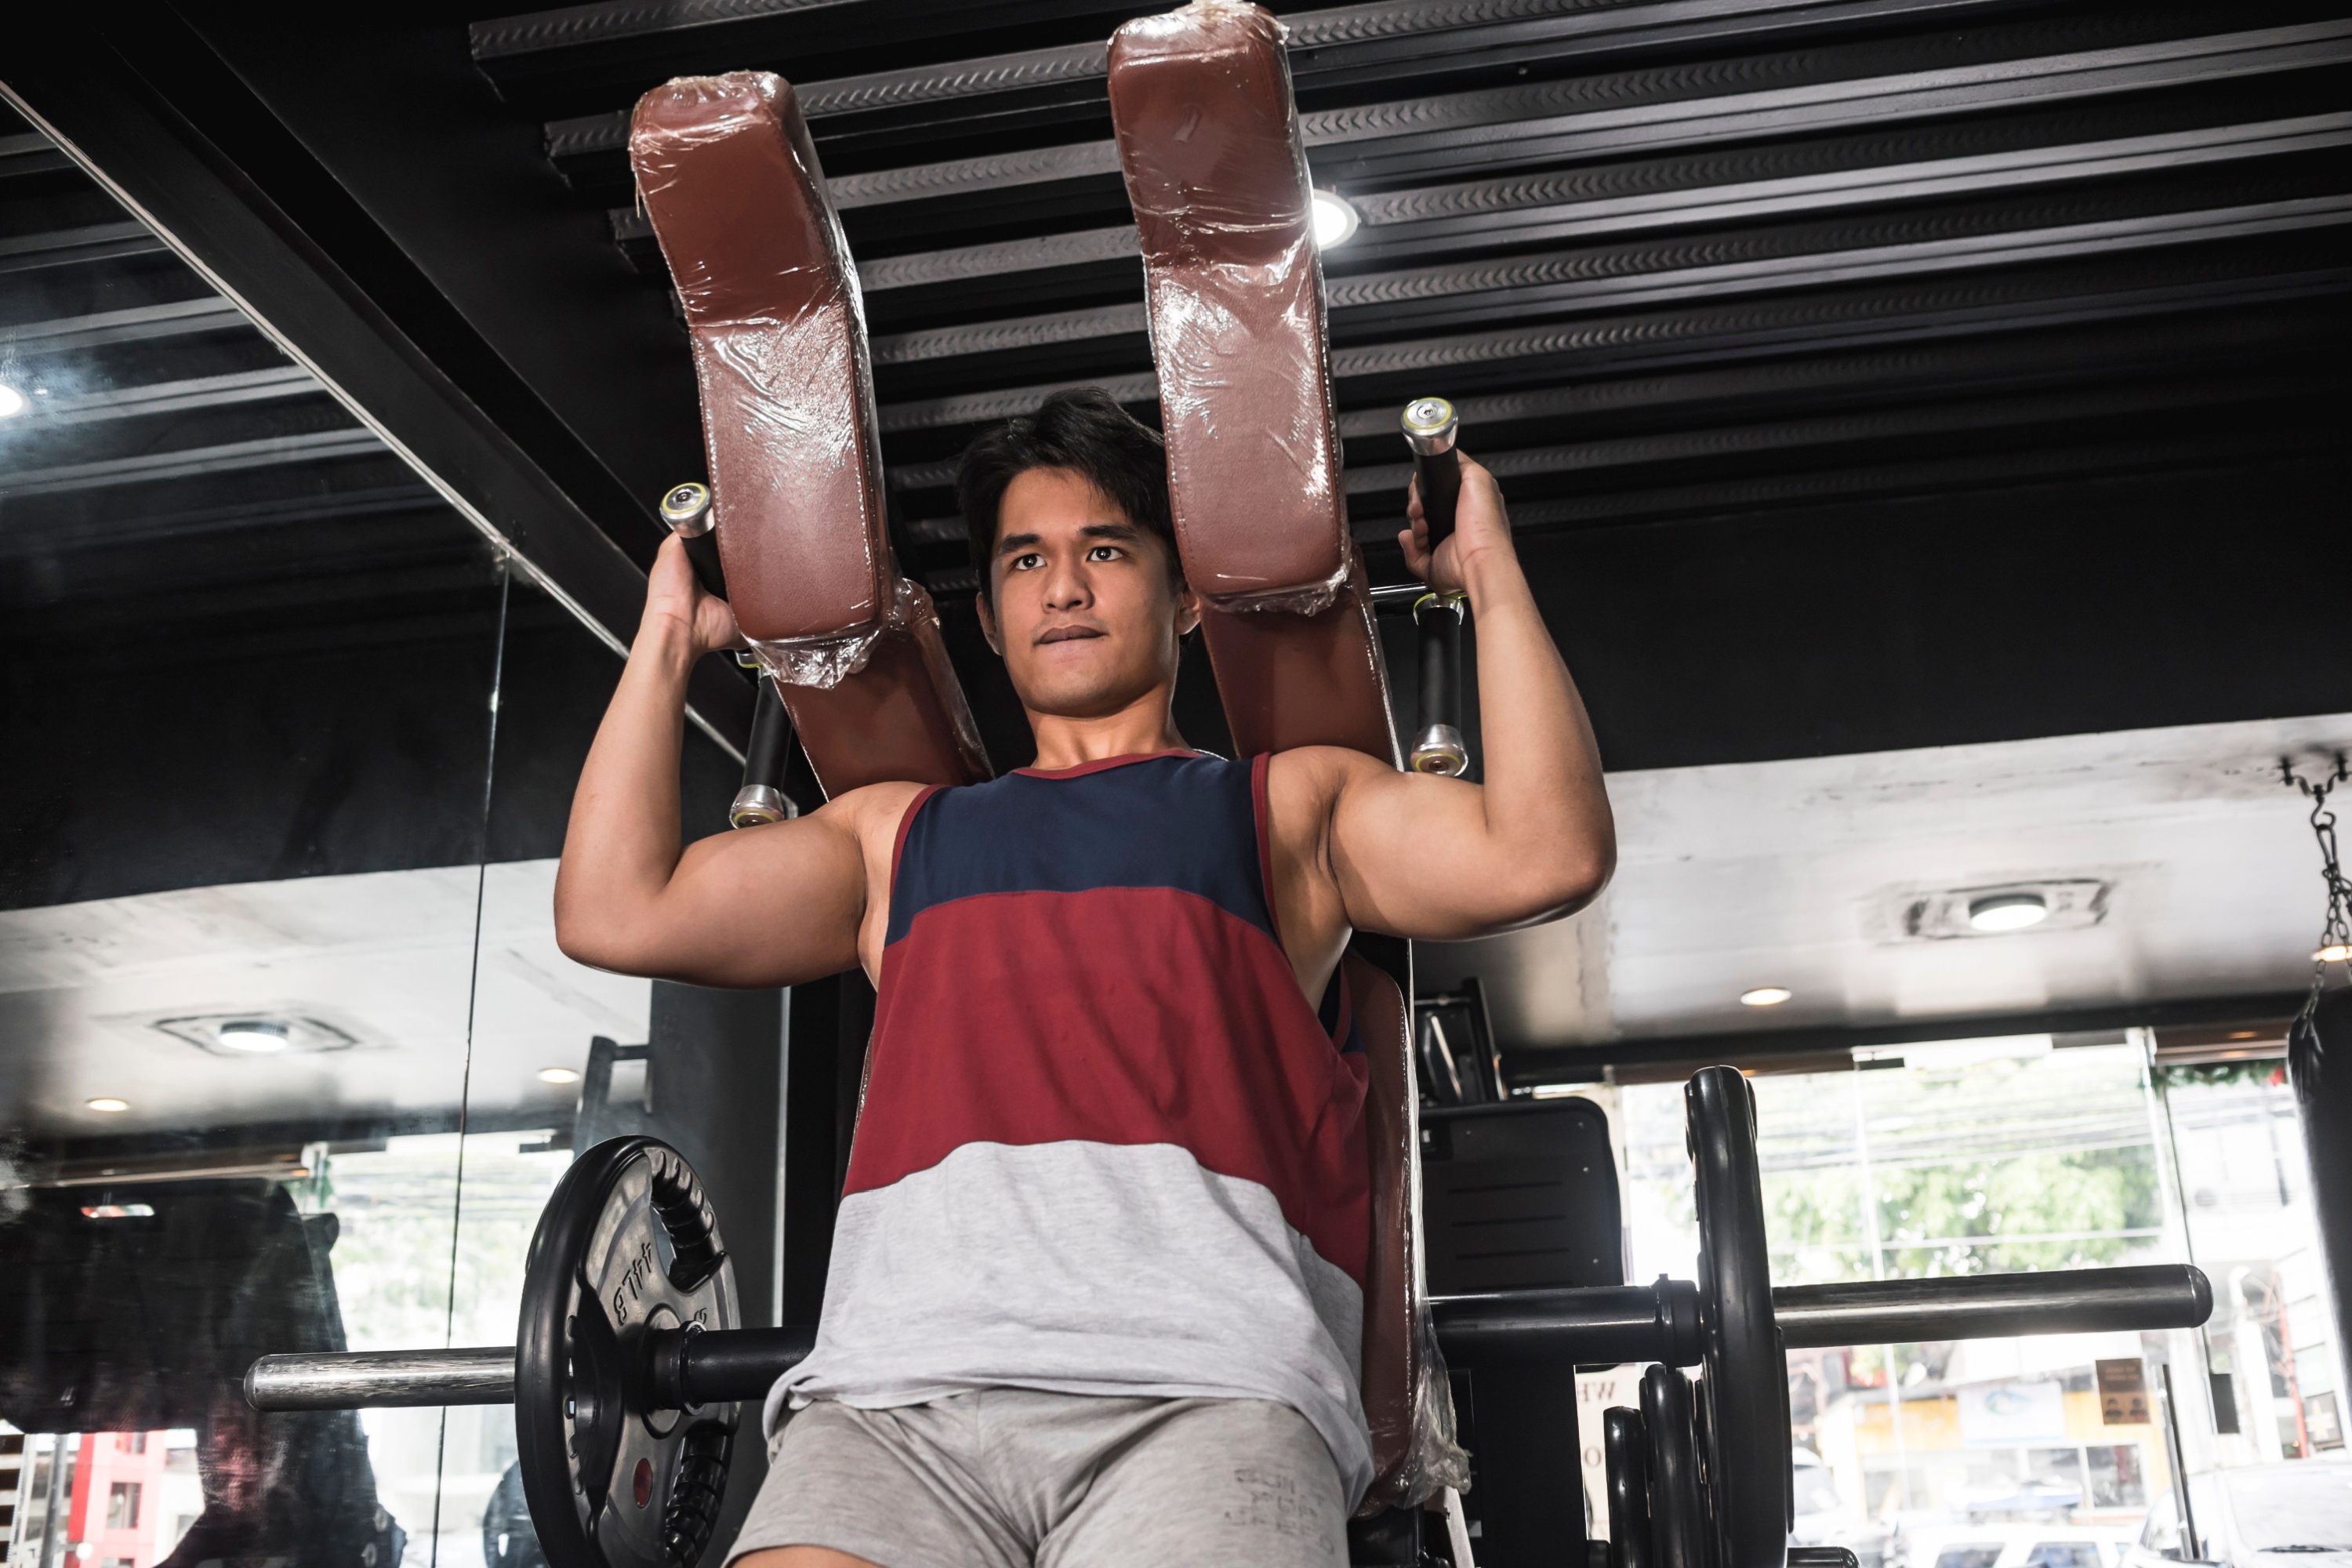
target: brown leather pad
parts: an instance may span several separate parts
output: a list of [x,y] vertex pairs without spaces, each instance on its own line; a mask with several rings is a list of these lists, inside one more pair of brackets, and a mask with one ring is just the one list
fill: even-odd
[[1203,606],[1202,632],[1237,753],[1245,756],[1309,745],[1335,745],[1359,750],[1397,766],[1399,754],[1387,699],[1386,679],[1360,555],[1350,550],[1349,577],[1331,605],[1311,616],[1268,610],[1230,611]]
[[1349,746],[1395,765],[1401,762],[1360,559],[1348,535],[1340,447],[1329,384],[1321,272],[1312,237],[1311,195],[1279,26],[1262,7],[1215,0],[1121,26],[1109,47],[1109,95],[1129,193],[1141,239],[1177,539],[1188,582],[1204,599],[1204,634],[1238,752],[1246,755],[1319,743]]
[[990,776],[964,698],[945,654],[929,598],[900,581],[889,550],[877,425],[857,275],[792,86],[771,73],[751,71],[672,80],[641,98],[631,121],[630,154],[638,186],[686,310],[698,376],[719,546],[737,625],[773,673],[827,795],[873,781],[964,784]]
[[1344,567],[1349,546],[1340,458],[1328,378],[1323,287],[1312,235],[1311,195],[1278,23],[1256,5],[1216,3],[1137,20],[1119,28],[1109,47],[1108,91],[1126,182],[1140,237],[1178,539],[1192,586],[1214,602],[1238,601],[1331,582]]

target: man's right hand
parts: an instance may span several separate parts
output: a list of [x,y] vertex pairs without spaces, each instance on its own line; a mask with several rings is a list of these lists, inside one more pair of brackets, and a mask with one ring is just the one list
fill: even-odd
[[674,533],[664,540],[649,575],[646,603],[640,625],[640,636],[656,626],[683,632],[695,658],[716,649],[743,644],[729,603],[703,589],[686,553],[684,540]]

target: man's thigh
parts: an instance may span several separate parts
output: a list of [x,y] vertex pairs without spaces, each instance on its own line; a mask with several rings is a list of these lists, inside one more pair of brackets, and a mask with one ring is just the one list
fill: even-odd
[[1244,1563],[1255,1568],[1346,1568],[1345,1501],[1339,1475],[1326,1443],[1307,1420],[1286,1405],[1258,1400],[1174,1399],[1114,1454],[1106,1457],[1079,1504],[1046,1537],[1036,1553],[1035,1568],[1224,1568]]
[[[1028,1556],[961,1458],[960,1428],[971,1419],[962,1399],[899,1410],[867,1411],[821,1401],[794,1415],[771,1446],[769,1473],[730,1552],[730,1563],[761,1563],[763,1568],[844,1568],[859,1561],[884,1568],[1029,1568]],[[822,1548],[837,1556],[817,1557],[791,1548]]]

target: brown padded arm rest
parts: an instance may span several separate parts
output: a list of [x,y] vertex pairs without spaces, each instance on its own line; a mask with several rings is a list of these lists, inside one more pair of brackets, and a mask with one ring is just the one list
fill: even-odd
[[1169,461],[1174,523],[1192,587],[1214,602],[1238,601],[1331,583],[1344,568],[1349,544],[1340,460],[1327,378],[1322,279],[1312,237],[1311,198],[1279,24],[1263,8],[1222,0],[1125,24],[1109,46],[1108,92],[1126,181],[1140,238]]
[[1360,1511],[1370,1512],[1410,1501],[1412,1447],[1423,1418],[1417,1405],[1425,1389],[1415,1309],[1421,1291],[1422,1266],[1416,1255],[1418,1195],[1417,1093],[1412,1062],[1410,1028],[1402,991],[1393,977],[1352,952],[1343,957],[1343,969],[1369,1068],[1365,1131],[1371,1162],[1371,1244],[1368,1257],[1362,1350],[1362,1395],[1373,1446],[1374,1481]]
[[1238,752],[1246,755],[1315,744],[1343,745],[1401,763],[1360,561],[1349,539],[1337,425],[1329,389],[1321,276],[1311,232],[1311,197],[1279,23],[1257,5],[1207,0],[1121,26],[1110,45],[1108,89],[1126,181],[1141,240],[1177,537],[1188,581],[1205,598],[1204,636]]
[[769,72],[676,79],[645,95],[633,114],[629,150],[639,189],[687,312],[698,382],[719,544],[738,626],[774,674],[820,782],[829,795],[872,782],[971,783],[990,773],[927,595],[899,579],[888,547],[878,435],[857,276],[791,85]]

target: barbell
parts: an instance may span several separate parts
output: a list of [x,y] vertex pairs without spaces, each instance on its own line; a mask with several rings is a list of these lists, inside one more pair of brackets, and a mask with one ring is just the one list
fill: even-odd
[[[1685,1090],[1701,1243],[1697,1280],[1433,1297],[1429,1303],[1440,1346],[1455,1364],[1647,1363],[1641,1412],[1610,1411],[1603,1426],[1617,1568],[1786,1568],[1792,1479],[1785,1348],[2198,1326],[2210,1314],[2210,1285],[2194,1267],[2165,1266],[1772,1289],[1769,1283],[1752,1089],[1736,1068],[1707,1068]],[[515,1347],[262,1356],[246,1374],[245,1397],[259,1411],[514,1403],[524,1492],[551,1568],[696,1568],[720,1510],[741,1402],[758,1400],[813,1348],[811,1328],[745,1328],[717,1218],[688,1162],[659,1140],[635,1135],[601,1142],[572,1163],[553,1192],[530,1246]],[[1705,1366],[1696,1385],[1678,1369]]]

